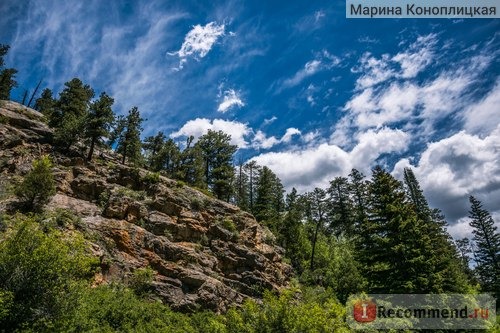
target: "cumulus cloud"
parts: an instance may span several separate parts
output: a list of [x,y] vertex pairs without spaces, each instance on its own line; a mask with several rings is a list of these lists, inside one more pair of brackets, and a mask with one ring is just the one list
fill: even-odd
[[295,128],[288,128],[283,136],[279,139],[274,136],[268,136],[261,130],[255,131],[247,124],[236,121],[232,121],[220,119],[211,120],[206,118],[197,118],[187,122],[177,131],[173,132],[170,136],[174,138],[194,136],[196,140],[201,136],[205,134],[210,130],[217,131],[222,131],[227,134],[231,135],[231,143],[241,148],[268,149],[278,144],[285,143],[289,143],[295,135],[300,135],[301,132]]
[[413,164],[407,159],[400,160],[395,166],[393,172],[397,177],[401,177],[404,166],[413,168],[432,206],[442,209],[452,223],[467,215],[468,207],[468,196],[473,195],[484,202],[486,208],[493,212],[500,212],[500,203],[497,199],[500,195],[500,124],[496,129],[483,138],[462,131],[449,137],[430,144],[423,152],[419,160]]
[[202,58],[206,56],[216,42],[218,38],[224,35],[225,31],[225,25],[214,22],[210,22],[204,26],[196,25],[186,34],[184,41],[180,49],[175,52],[169,52],[170,55],[177,55],[180,59],[179,67],[176,69],[182,69],[188,57]]
[[[393,130],[386,127],[378,131],[369,131],[358,136],[358,143],[351,151],[347,151],[335,145],[325,143],[296,150],[264,153],[253,158],[257,163],[270,167],[280,178],[285,186],[289,190],[294,187],[301,191],[307,191],[317,187],[326,187],[333,178],[340,175],[344,176],[348,174],[353,167],[369,173],[370,168],[382,154],[402,151],[406,149],[409,136],[401,130]],[[316,134],[310,134],[313,138]]]
[[198,138],[210,130],[217,131],[222,131],[227,134],[231,135],[231,143],[241,148],[246,148],[249,144],[245,137],[249,135],[252,131],[248,125],[237,121],[230,121],[219,119],[210,120],[205,118],[197,118],[187,122],[177,131],[171,134],[171,138],[175,138],[184,136],[188,137],[192,135],[197,139]]
[[222,101],[219,105],[217,111],[223,113],[227,112],[230,109],[234,107],[242,107],[246,105],[244,103],[237,92],[233,89],[229,89],[224,92]]

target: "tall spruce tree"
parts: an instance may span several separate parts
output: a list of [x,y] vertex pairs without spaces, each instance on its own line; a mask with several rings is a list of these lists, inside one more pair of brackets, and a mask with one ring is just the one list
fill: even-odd
[[200,149],[202,158],[204,163],[204,170],[205,182],[207,186],[217,198],[228,201],[232,194],[234,175],[232,163],[233,156],[237,149],[237,146],[231,144],[231,136],[221,131],[216,131],[208,130],[208,132],[200,137],[196,145]]
[[91,104],[86,122],[85,123],[85,138],[89,143],[89,150],[87,160],[91,162],[95,147],[95,146],[101,144],[101,140],[110,136],[110,130],[115,118],[112,108],[114,101],[114,99],[109,96],[103,91],[98,99]]
[[424,293],[429,291],[429,282],[432,278],[432,264],[428,262],[426,256],[432,249],[429,236],[422,229],[422,223],[418,218],[412,208],[406,201],[405,193],[402,184],[380,167],[376,167],[373,171],[369,200],[370,210],[369,215],[364,224],[361,232],[368,233],[369,237],[365,238],[361,254],[360,261],[364,263],[366,275],[370,282],[370,291],[374,292],[397,293],[410,293],[419,292]]
[[255,201],[254,214],[257,220],[263,222],[274,232],[278,233],[280,230],[280,214],[284,209],[284,197],[283,199],[284,189],[280,180],[272,170],[264,166],[259,171],[256,192],[256,197]]
[[17,86],[17,82],[15,80],[15,75],[17,74],[17,70],[13,68],[4,68],[4,56],[7,54],[10,47],[9,45],[0,44],[0,100],[6,100],[10,99],[10,93],[13,88]]
[[258,165],[256,161],[249,161],[244,165],[244,169],[248,176],[248,205],[249,211],[253,214],[255,214],[255,206],[256,190],[258,177],[259,171],[260,173],[261,166]]
[[245,170],[243,162],[240,162],[235,169],[235,198],[234,200],[237,206],[241,208],[242,210],[249,211],[249,177]]
[[123,156],[121,162],[123,164],[128,161],[134,164],[140,163],[142,155],[141,154],[141,141],[140,136],[142,129],[141,125],[143,120],[137,107],[133,107],[126,117],[119,116],[115,128],[111,135],[110,144],[112,147],[116,142],[116,151]]
[[494,293],[496,296],[500,296],[500,235],[498,232],[490,213],[482,207],[482,203],[472,195],[469,199],[471,206],[471,210],[469,211],[470,225],[473,229],[473,240],[476,249],[475,253],[476,271],[483,290]]
[[304,197],[306,201],[305,203],[306,215],[308,219],[314,226],[311,237],[311,245],[312,247],[310,261],[310,266],[309,268],[311,272],[315,270],[315,256],[318,239],[320,235],[324,228],[328,228],[328,206],[326,194],[326,191],[320,188],[315,188],[312,192],[306,193]]
[[56,104],[56,100],[54,98],[51,90],[47,88],[43,90],[41,95],[35,102],[34,108],[45,116],[47,120],[50,120]]
[[431,264],[432,270],[429,274],[433,278],[429,280],[428,291],[433,292],[463,292],[467,287],[467,271],[462,264],[461,259],[458,254],[455,244],[446,229],[447,224],[442,214],[439,210],[430,208],[427,201],[413,172],[409,167],[404,170],[404,182],[407,195],[409,202],[421,223],[421,232],[430,238],[431,251],[425,254],[428,263]]
[[197,145],[193,144],[194,136],[191,136],[186,139],[186,144],[184,149],[179,155],[179,164],[177,169],[175,178],[183,181],[192,186],[201,188],[205,188],[205,184],[203,178],[204,172],[203,174],[204,167],[200,149]]
[[155,136],[146,137],[142,145],[145,152],[146,163],[150,169],[157,172],[163,169],[163,163],[164,165],[162,150],[165,143],[166,138],[163,132],[159,131]]
[[65,88],[60,94],[54,111],[50,116],[49,125],[55,127],[54,136],[55,144],[67,150],[84,135],[85,124],[87,120],[88,112],[91,101],[94,95],[93,89],[88,85],[83,84],[79,78],[74,78],[70,81],[65,83]]
[[343,235],[350,236],[354,234],[354,229],[353,204],[349,194],[349,183],[347,178],[343,177],[337,177],[329,183],[330,185],[327,191],[329,196],[328,201],[329,206],[328,211],[330,222],[328,233],[337,236]]

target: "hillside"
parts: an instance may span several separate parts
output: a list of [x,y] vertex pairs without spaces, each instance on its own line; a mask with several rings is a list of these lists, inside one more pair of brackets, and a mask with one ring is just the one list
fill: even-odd
[[261,297],[263,290],[279,290],[287,286],[291,273],[291,267],[282,261],[283,250],[274,244],[275,239],[271,232],[259,224],[252,215],[241,210],[237,207],[209,196],[180,182],[140,169],[120,164],[118,158],[110,151],[98,151],[99,158],[88,164],[76,148],[64,154],[54,151],[51,144],[52,131],[43,121],[41,114],[14,102],[0,100],[0,211],[14,212],[17,200],[7,190],[30,170],[33,159],[49,154],[54,165],[53,171],[57,184],[57,193],[45,208],[50,211],[68,210],[79,218],[78,222],[67,226],[68,230],[76,228],[85,235],[92,253],[99,257],[101,270],[94,278],[96,285],[118,280],[126,281],[139,268],[150,267],[154,270],[153,294],[175,310],[190,312],[200,309],[208,309],[224,313],[230,305],[241,304],[246,298]]

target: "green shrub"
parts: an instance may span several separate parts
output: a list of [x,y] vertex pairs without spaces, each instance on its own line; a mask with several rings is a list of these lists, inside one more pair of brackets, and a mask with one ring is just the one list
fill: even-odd
[[147,173],[142,179],[143,182],[148,185],[156,184],[160,182],[160,176],[159,172],[155,172],[153,173]]
[[43,156],[43,157],[33,162],[33,168],[24,178],[22,182],[15,188],[15,193],[28,209],[34,209],[39,208],[50,201],[51,197],[56,193],[55,181],[51,170],[52,164],[48,156]]
[[152,284],[154,277],[155,271],[149,267],[141,268],[135,270],[129,280],[128,286],[139,296],[143,296],[146,295],[152,291]]

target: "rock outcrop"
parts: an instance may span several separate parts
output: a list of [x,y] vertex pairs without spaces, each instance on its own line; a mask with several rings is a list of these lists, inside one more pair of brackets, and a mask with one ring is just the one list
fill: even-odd
[[156,296],[174,309],[182,311],[193,311],[200,308],[223,312],[231,305],[239,304],[248,297],[259,297],[265,289],[278,290],[287,285],[292,268],[282,261],[283,250],[274,245],[274,236],[256,221],[252,215],[241,210],[237,207],[206,195],[177,181],[151,174],[146,170],[121,165],[111,152],[102,152],[95,162],[88,163],[74,151],[72,157],[58,153],[51,147],[52,130],[44,124],[42,114],[13,102],[0,101],[0,210],[8,209],[9,203],[15,200],[5,189],[29,170],[33,159],[48,153],[54,161],[54,175],[57,182],[57,193],[47,207],[50,211],[60,208],[69,210],[81,218],[77,226],[87,235],[91,250],[101,259],[101,271],[96,278],[96,283],[105,283],[118,279],[128,280],[136,269],[150,266],[155,273],[152,287]]

